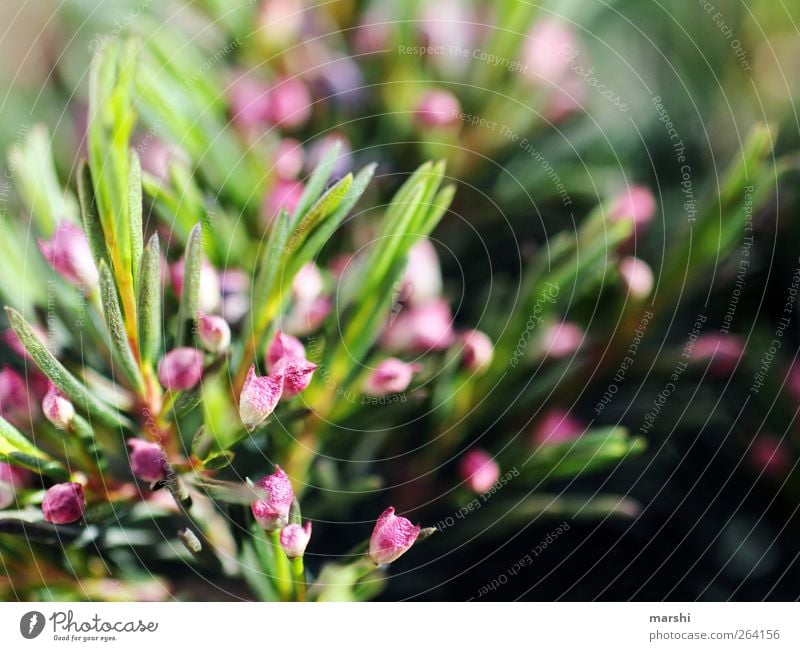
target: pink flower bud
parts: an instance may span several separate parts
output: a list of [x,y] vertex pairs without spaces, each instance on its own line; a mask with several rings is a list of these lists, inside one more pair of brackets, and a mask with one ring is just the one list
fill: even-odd
[[[220,276],[214,267],[204,259],[201,264],[199,288],[199,307],[202,312],[207,313],[214,313],[219,309],[221,302],[221,291]],[[180,260],[170,266],[170,276],[175,294],[180,297],[182,292],[184,272],[184,261],[182,257]]]
[[319,297],[322,293],[324,286],[324,280],[320,270],[313,262],[309,262],[301,267],[292,282],[292,291],[294,300],[298,302],[309,302]]
[[574,33],[570,26],[564,21],[554,18],[546,18],[536,22],[525,39],[521,55],[522,71],[532,83],[547,88],[554,84],[558,84],[562,80],[569,70],[571,61],[576,57],[579,51]]
[[46,418],[59,430],[65,430],[69,429],[75,417],[75,410],[72,404],[51,381],[49,382],[47,392],[43,400],[42,405],[43,412]]
[[160,360],[157,371],[159,380],[164,387],[173,391],[185,391],[194,388],[201,380],[204,364],[204,357],[202,352],[195,348],[187,347],[182,347],[171,350]]
[[303,336],[315,331],[320,327],[330,313],[332,308],[332,303],[330,298],[326,296],[321,296],[311,301],[300,301],[294,304],[283,322],[283,326],[285,331],[294,335]]
[[366,379],[363,390],[365,394],[373,396],[383,396],[400,393],[406,390],[412,380],[413,374],[421,369],[418,364],[410,364],[396,358],[388,358],[379,363]]
[[379,516],[370,539],[369,555],[373,562],[379,565],[393,562],[412,547],[420,532],[420,525],[414,526],[407,518],[396,516],[394,507],[389,507]]
[[570,356],[577,351],[581,344],[584,337],[583,329],[572,323],[564,321],[564,322],[555,323],[547,327],[543,333],[541,345],[543,354],[554,359],[561,359]]
[[41,506],[44,518],[48,522],[56,524],[66,524],[75,522],[83,516],[85,505],[85,500],[82,486],[74,482],[67,482],[54,485],[47,490],[43,499]]
[[637,299],[643,299],[650,295],[654,282],[653,272],[648,264],[642,260],[636,257],[630,256],[620,261],[618,269],[622,280],[632,298]]
[[391,351],[412,351],[425,352],[431,350],[442,350],[447,348],[454,342],[454,335],[452,325],[452,318],[449,306],[441,298],[419,306],[412,306],[400,312],[384,333],[382,340],[387,349]]
[[294,129],[304,124],[311,115],[311,96],[305,83],[297,78],[286,78],[277,82],[270,91],[268,112],[270,121],[280,127],[286,129]]
[[479,372],[487,369],[491,364],[494,353],[494,348],[492,342],[486,334],[477,330],[471,330],[464,333],[461,338],[462,350],[462,362],[467,369],[473,372]]
[[416,117],[419,124],[428,128],[445,128],[457,126],[461,123],[461,106],[457,98],[450,92],[438,89],[434,89],[426,92],[422,97],[416,109]]
[[11,505],[16,501],[16,489],[29,485],[31,481],[32,476],[30,472],[24,469],[0,462],[0,509],[6,508]]
[[231,333],[229,325],[222,317],[213,315],[200,315],[198,322],[198,335],[205,348],[213,354],[218,354],[226,350],[230,343],[231,337]]
[[99,283],[99,277],[86,236],[81,228],[69,221],[61,221],[50,240],[39,239],[38,244],[40,251],[54,270],[72,284],[82,288],[84,292],[89,293],[96,289]]
[[133,473],[137,478],[147,482],[154,482],[159,481],[165,477],[169,466],[166,454],[160,445],[139,439],[129,439],[127,442],[131,449],[130,460],[130,466]]
[[553,408],[545,413],[534,428],[532,439],[532,443],[536,445],[564,443],[572,440],[583,434],[586,428],[584,424],[570,415],[567,411],[560,408]]
[[289,356],[284,356],[277,361],[273,369],[272,374],[283,377],[283,391],[282,398],[287,399],[297,395],[308,387],[312,379],[313,373],[316,369],[317,365],[301,357]]
[[24,379],[11,367],[4,367],[0,372],[0,415],[13,424],[20,424],[28,420],[30,403],[27,386]]
[[440,264],[437,252],[430,240],[422,239],[410,249],[407,266],[402,280],[403,284],[400,300],[413,305],[422,305],[439,297],[442,291],[442,280]]
[[259,377],[255,375],[255,366],[251,366],[241,392],[239,400],[239,411],[240,417],[247,430],[251,431],[261,423],[273,412],[281,397],[284,386],[283,377],[272,375]]
[[481,449],[473,449],[466,454],[461,460],[459,464],[459,470],[462,478],[475,493],[483,493],[489,490],[497,481],[500,475],[500,467],[488,453]]
[[277,149],[275,156],[274,170],[280,179],[287,180],[294,180],[302,170],[304,162],[304,151],[302,145],[295,139],[288,138],[281,141]]
[[778,439],[771,435],[759,434],[754,440],[748,452],[750,461],[755,469],[777,479],[782,479],[787,475],[792,466],[792,460],[788,448]]
[[727,376],[734,371],[744,350],[744,341],[736,335],[706,334],[698,337],[694,343],[691,355],[693,361],[700,362],[711,362],[709,371],[718,376]]
[[267,225],[272,224],[278,217],[281,211],[284,210],[291,214],[294,210],[298,203],[304,190],[303,184],[298,181],[291,181],[282,179],[278,179],[266,196],[262,206],[262,216],[263,222]]
[[306,352],[304,346],[297,338],[278,331],[268,347],[266,357],[268,368],[272,369],[277,362],[282,358],[287,356],[306,359]]
[[280,467],[276,465],[276,472],[263,478],[257,482],[257,487],[265,492],[265,497],[252,503],[251,507],[253,515],[260,526],[267,531],[274,531],[287,526],[290,511],[294,498],[294,493],[289,479]]
[[244,129],[251,129],[267,124],[270,119],[270,92],[267,85],[251,77],[244,76],[236,79],[229,90],[229,102],[231,118],[236,125]]
[[609,216],[612,220],[617,221],[628,219],[632,219],[636,227],[644,227],[652,220],[656,209],[656,201],[649,189],[640,185],[634,185],[629,187],[624,191],[613,201]]
[[280,534],[280,544],[286,555],[290,559],[295,559],[303,556],[311,535],[311,522],[307,522],[303,527],[298,524],[290,524],[283,528]]

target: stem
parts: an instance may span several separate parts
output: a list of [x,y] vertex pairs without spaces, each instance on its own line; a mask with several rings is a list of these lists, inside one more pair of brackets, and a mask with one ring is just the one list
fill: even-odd
[[269,533],[270,540],[273,546],[274,552],[276,579],[277,588],[282,600],[287,601],[291,600],[292,584],[291,569],[289,564],[289,560],[286,556],[280,544],[280,530],[276,530]]
[[294,576],[296,595],[296,600],[300,602],[305,601],[306,591],[306,580],[305,576],[303,558],[299,557],[291,560],[292,571]]

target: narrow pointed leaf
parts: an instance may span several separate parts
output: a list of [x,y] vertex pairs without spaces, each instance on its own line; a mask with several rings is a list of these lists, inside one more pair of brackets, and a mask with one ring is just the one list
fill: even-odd
[[100,283],[100,294],[106,326],[111,339],[113,354],[113,361],[118,364],[134,388],[141,393],[144,385],[137,361],[131,349],[127,336],[114,280],[109,267],[102,261],[99,268]]
[[158,236],[154,233],[143,253],[141,264],[139,287],[139,322],[140,354],[143,362],[153,363],[160,356],[162,325],[162,304],[160,257],[160,248]]
[[39,339],[31,327],[17,311],[9,307],[5,307],[11,325],[26,350],[39,368],[78,408],[82,409],[101,422],[109,426],[129,428],[131,425],[127,419],[105,403],[96,398],[83,384],[58,361]]
[[178,314],[176,338],[176,346],[182,346],[186,340],[187,321],[195,319],[199,308],[200,288],[200,280],[203,250],[202,245],[202,228],[200,224],[196,224],[190,233],[184,257],[183,283]]
[[142,197],[142,172],[139,158],[135,150],[131,150],[129,168],[129,203],[131,234],[131,252],[132,258],[131,267],[134,278],[134,288],[138,290],[140,264],[143,251]]

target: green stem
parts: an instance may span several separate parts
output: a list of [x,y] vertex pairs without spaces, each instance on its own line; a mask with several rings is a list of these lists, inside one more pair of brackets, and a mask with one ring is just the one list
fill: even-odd
[[300,557],[291,560],[292,572],[294,576],[296,600],[300,602],[305,601],[306,589],[306,582],[303,559],[304,558]]
[[286,556],[280,544],[280,530],[271,531],[269,535],[274,551],[276,586],[283,602],[291,600],[292,586],[291,568],[289,564],[289,560]]

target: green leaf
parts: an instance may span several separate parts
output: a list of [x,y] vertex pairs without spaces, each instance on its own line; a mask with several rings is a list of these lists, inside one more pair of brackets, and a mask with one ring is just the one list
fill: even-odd
[[9,307],[5,307],[11,325],[24,347],[41,371],[78,407],[104,424],[115,427],[131,428],[132,424],[124,417],[111,407],[98,399],[56,359],[39,339],[31,327],[17,311]]
[[37,229],[44,237],[49,238],[60,220],[64,219],[76,221],[78,216],[77,204],[72,194],[68,191],[63,190],[58,180],[53,160],[48,130],[43,125],[35,125],[30,131],[24,143],[11,148],[8,153],[9,167],[15,171],[15,184],[32,217]]
[[627,457],[641,453],[647,445],[642,437],[629,437],[626,429],[620,427],[596,428],[574,440],[556,444],[544,444],[538,447],[533,455],[519,470],[527,480],[544,481],[579,476],[591,472],[597,472],[619,463]]
[[158,235],[154,233],[144,251],[141,262],[138,303],[140,354],[143,362],[154,363],[160,356],[162,329],[162,308],[160,250]]
[[242,482],[233,482],[218,480],[198,475],[193,475],[187,479],[193,486],[202,491],[213,499],[230,504],[234,504],[249,505],[255,501],[263,499],[267,496],[263,490]]
[[334,164],[341,151],[341,143],[336,141],[325,153],[321,161],[312,174],[291,216],[291,224],[294,226],[299,223],[302,218],[322,193],[331,175]]
[[176,346],[182,346],[186,339],[187,321],[192,321],[196,318],[199,307],[200,289],[200,280],[203,250],[202,243],[202,228],[200,224],[196,224],[190,233],[184,257],[183,281],[176,327]]
[[106,42],[97,52],[93,60],[90,75],[90,118],[87,133],[87,149],[97,211],[113,274],[119,291],[125,325],[130,338],[136,338],[136,305],[134,281],[134,241],[131,209],[131,157],[128,146],[136,118],[132,100],[133,84],[137,43],[132,40]]
[[118,363],[133,387],[139,393],[143,392],[144,384],[138,363],[130,347],[126,332],[121,310],[119,305],[117,291],[111,271],[105,262],[101,261],[99,269],[100,287],[100,296],[102,304],[106,327],[110,336],[113,353],[112,361]]
[[66,479],[69,475],[68,471],[62,465],[40,450],[23,434],[10,423],[0,416],[0,460],[11,464],[29,469],[39,473],[51,476],[57,479]]
[[348,187],[347,194],[332,213],[320,223],[314,231],[303,243],[297,251],[291,258],[288,275],[292,280],[301,267],[315,258],[358,201],[365,191],[373,177],[377,164],[370,164],[359,171],[352,183]]
[[97,212],[97,208],[94,198],[94,191],[90,168],[86,162],[81,162],[78,173],[78,189],[83,227],[96,265],[99,268],[101,262],[111,263],[105,241],[101,224]]
[[138,291],[139,274],[141,259],[143,252],[142,194],[142,172],[139,158],[135,150],[130,150],[130,162],[129,185],[128,190],[131,230],[131,242],[132,256],[131,267],[134,279],[134,289]]

